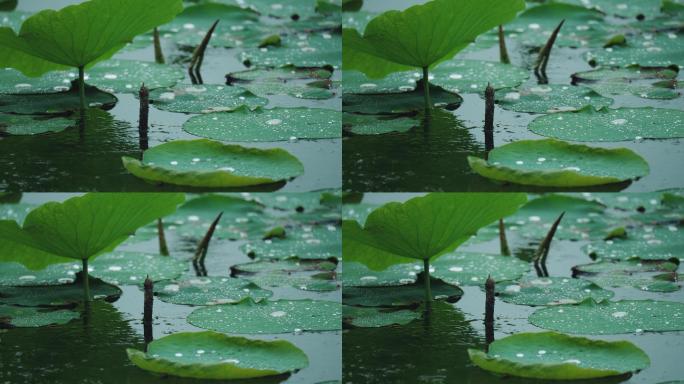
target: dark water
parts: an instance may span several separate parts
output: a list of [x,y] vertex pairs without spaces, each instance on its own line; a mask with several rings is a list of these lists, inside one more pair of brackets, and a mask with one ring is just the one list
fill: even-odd
[[[436,114],[430,122],[405,133],[392,133],[378,136],[352,136],[343,139],[343,189],[353,191],[397,192],[408,191],[529,191],[533,188],[498,184],[480,176],[470,170],[466,159],[468,155],[483,157],[484,143],[484,100],[477,94],[463,94],[464,102],[453,114],[453,119],[442,113]],[[684,162],[684,150],[681,139],[647,140],[641,142],[589,143],[584,144],[611,148],[626,147],[644,157],[651,167],[650,175],[634,182],[600,187],[597,190],[641,192],[680,187],[684,186],[681,170],[675,165]],[[539,115],[504,110],[496,105],[495,110],[495,124],[494,143],[497,147],[516,140],[544,138],[527,130],[527,124]],[[555,48],[552,53],[547,72],[550,84],[570,84],[570,74],[592,69],[582,58],[587,49]],[[648,100],[633,96],[613,96],[614,102],[611,108],[624,107],[652,107],[684,109],[684,98],[680,97],[673,100]],[[512,65],[530,69],[531,77],[526,84],[536,84],[536,79],[531,69],[537,56],[519,47],[516,41],[508,39],[507,43]],[[401,0],[389,2],[380,0],[367,0],[364,4],[364,10],[378,12],[393,9],[403,9],[411,5],[425,2],[414,0]],[[499,61],[498,45],[492,48],[472,53],[466,51],[456,58]]]
[[[550,382],[507,377],[502,378],[482,370],[470,362],[467,353],[468,348],[484,349],[484,292],[478,287],[463,287],[464,295],[456,304],[437,303],[429,320],[416,320],[404,326],[347,329],[343,333],[343,382],[347,384],[368,383],[506,383],[517,384]],[[590,381],[572,381],[572,383],[638,383],[651,384],[684,378],[684,367],[681,363],[681,352],[684,347],[684,332],[625,334],[590,338],[609,340],[629,340],[644,350],[651,358],[651,366],[643,371],[632,376]],[[495,339],[521,332],[537,332],[543,330],[528,323],[526,318],[534,311],[534,307],[509,304],[497,299],[495,309]],[[571,266],[592,261],[580,250],[586,241],[560,241],[554,240],[548,258],[548,268],[550,276],[571,277]],[[664,300],[684,302],[684,292],[663,293],[647,292],[630,288],[610,289],[615,292],[614,300],[626,298]],[[524,260],[537,248],[509,231],[508,236],[512,252]],[[377,204],[408,199],[411,194],[367,194],[364,201]],[[464,251],[499,253],[499,244],[497,239],[489,242],[458,248]]]
[[[121,162],[121,156],[125,155],[140,158],[142,153],[139,147],[138,130],[139,101],[131,94],[115,94],[120,99],[114,109],[88,121],[84,129],[73,128],[61,133],[28,137],[0,137],[0,152],[3,162],[0,172],[0,190],[44,192],[77,191],[101,191],[105,192],[174,190],[179,188],[171,186],[162,187],[149,184],[127,173]],[[288,183],[258,187],[258,190],[308,191],[333,188],[338,190],[341,185],[341,139],[269,143],[248,143],[247,147],[270,148],[283,148],[299,158],[305,167],[305,174]],[[161,111],[151,106],[150,117],[149,147],[173,140],[199,138],[182,131],[182,124],[193,115]],[[247,69],[236,57],[240,50],[208,47],[206,54],[202,74],[205,84],[225,84],[226,73]],[[341,100],[339,96],[329,100],[304,100],[286,96],[269,97],[269,107],[295,107],[302,106],[341,110]],[[17,9],[24,11],[37,11],[47,8],[58,8],[80,2],[75,0],[60,0],[47,2],[42,0],[21,0]],[[154,61],[153,47],[140,50],[119,52],[114,58]],[[189,56],[170,43],[164,45],[164,53],[168,58]],[[341,75],[337,70],[332,79],[339,79]],[[190,84],[190,77],[181,82]]]

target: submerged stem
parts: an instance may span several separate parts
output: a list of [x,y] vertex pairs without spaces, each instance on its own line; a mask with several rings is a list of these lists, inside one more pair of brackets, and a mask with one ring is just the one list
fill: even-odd
[[432,297],[430,281],[429,259],[425,259],[423,260],[424,264],[424,273],[425,295],[425,303],[426,309],[429,309],[430,305],[431,305]]
[[84,66],[81,66],[77,69],[79,69],[79,91],[81,110],[82,112],[86,110],[87,106],[85,96],[85,79]]
[[84,296],[85,302],[88,302],[92,300],[91,298],[90,291],[89,280],[88,263],[88,259],[83,259],[82,262],[82,272],[83,284]]
[[426,113],[429,113],[431,109],[432,105],[430,96],[429,79],[429,74],[428,67],[423,67],[423,85],[424,91],[425,105],[425,109]]

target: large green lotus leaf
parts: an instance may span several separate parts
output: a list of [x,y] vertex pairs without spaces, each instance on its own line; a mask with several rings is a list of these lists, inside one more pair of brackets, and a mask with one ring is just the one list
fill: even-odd
[[610,15],[626,18],[635,18],[640,15],[649,19],[657,16],[660,14],[661,0],[645,0],[626,2],[619,0],[561,0],[561,2],[579,5],[588,8],[596,9]]
[[156,340],[148,345],[146,353],[135,349],[126,349],[129,359],[139,368],[160,374],[197,379],[244,379],[276,375],[295,371],[307,367],[309,362],[305,353],[290,342],[283,340],[268,341],[254,340],[206,331],[208,332],[184,332],[172,334]]
[[422,317],[421,312],[407,309],[360,307],[344,305],[343,308],[343,322],[347,325],[354,327],[373,328],[394,325],[404,325]]
[[69,284],[74,282],[76,278],[76,273],[81,270],[81,265],[74,263],[53,264],[42,270],[37,271],[33,271],[18,263],[12,262],[4,262],[0,264],[0,286],[32,286],[55,285]]
[[65,324],[80,317],[80,313],[69,310],[49,310],[41,308],[23,307],[4,305],[0,305],[0,328],[9,327],[22,327],[20,328],[31,327],[29,328]]
[[162,301],[175,304],[192,305],[214,305],[239,302],[247,298],[251,298],[260,301],[268,298],[272,296],[272,292],[264,289],[246,280],[228,277],[213,276],[211,277],[198,277],[181,280],[165,280],[156,283],[154,287],[155,295]]
[[7,241],[1,238],[1,233],[20,233],[22,230],[15,220],[2,220],[0,223],[0,261],[5,262],[14,262],[19,263],[32,270],[41,270],[53,264],[65,263],[71,261],[70,258],[62,257],[37,249],[32,245],[11,241]]
[[515,257],[480,253],[464,252],[457,252],[443,255],[431,265],[435,270],[430,272],[433,276],[448,283],[463,286],[473,285],[482,286],[489,277],[493,278],[496,281],[513,280],[518,278],[530,270],[529,263],[523,261]]
[[593,142],[607,142],[640,140],[644,138],[653,139],[660,139],[684,137],[684,111],[678,110],[646,107],[640,108],[628,108],[611,109],[605,108],[597,111],[592,108],[587,108],[574,112],[568,112],[538,117],[527,126],[530,130],[541,135],[566,140]]
[[504,89],[497,91],[495,98],[497,104],[504,109],[511,110],[518,112],[539,113],[550,113],[579,110],[591,106],[598,108],[606,107],[612,104],[613,100],[600,95],[591,89],[579,86],[558,85],[553,84],[549,85],[537,85],[520,89]]
[[60,117],[47,119],[29,115],[0,114],[0,135],[4,134],[14,136],[20,135],[23,136],[29,136],[50,133],[60,133],[68,128],[77,125],[75,120]]
[[221,113],[196,116],[187,121],[183,126],[184,130],[191,134],[217,140],[247,142],[262,142],[287,141],[293,139],[313,139],[340,138],[341,113],[335,110],[312,108],[282,108],[278,107],[271,109],[258,109],[253,111],[243,108],[230,113]]
[[[356,29],[344,29],[345,46],[343,57],[345,69],[358,70],[373,78],[381,77],[406,67],[428,68],[443,60],[448,60],[473,41],[479,35],[514,18],[517,12],[523,10],[525,6],[523,1],[513,0],[502,3],[491,0],[436,0],[427,3],[413,6],[403,11],[388,11],[370,21],[366,27],[362,37]],[[440,44],[434,44],[435,36],[440,36]]]
[[90,264],[89,269],[91,275],[113,284],[122,285],[140,285],[149,277],[152,281],[156,281],[175,278],[181,275],[187,268],[187,263],[168,257],[159,255],[136,252],[114,252],[100,256]]
[[180,84],[172,88],[162,88],[156,89],[150,92],[150,101],[156,108],[167,111],[185,113],[207,113],[227,111],[232,111],[243,107],[254,108],[268,104],[268,100],[257,96],[241,87],[218,85],[198,85]]
[[629,260],[606,260],[594,263],[574,266],[572,270],[574,275],[586,280],[590,281],[604,288],[621,287],[633,287],[644,291],[663,292],[673,292],[679,290],[680,286],[676,283],[678,275],[675,273],[679,265],[670,261],[656,260],[627,259]]
[[347,261],[343,263],[342,279],[345,290],[349,287],[368,287],[399,286],[413,284],[417,281],[417,274],[424,268],[417,263],[411,264],[402,264],[394,265],[382,271],[375,271],[371,270],[361,263]]
[[[0,303],[5,304],[32,307],[74,307],[83,302],[83,288],[82,275],[78,274],[74,283],[52,286],[1,287],[0,288]],[[117,287],[95,278],[89,278],[89,283],[91,295],[95,300],[104,300],[108,302],[114,302],[122,295],[122,291]]]
[[420,125],[419,121],[413,118],[397,117],[391,117],[380,115],[364,115],[345,113],[343,115],[343,130],[358,135],[380,135],[395,132],[402,133]]
[[626,148],[607,149],[569,143],[552,139],[544,140],[520,140],[491,150],[488,161],[474,157],[467,157],[471,168],[483,177],[499,181],[525,185],[553,187],[572,187],[601,185],[621,182],[646,176],[649,172],[649,165],[641,156]]
[[[43,94],[28,94],[10,95],[0,94],[0,113],[6,113],[29,115],[62,115],[71,113],[80,110],[80,100],[78,87],[73,87],[69,90],[47,96]],[[101,91],[94,87],[90,86],[86,86],[85,94],[89,106],[108,110],[114,107],[118,100],[115,96],[109,93]]]
[[[343,304],[350,305],[368,307],[414,307],[419,305],[425,300],[424,282],[421,278],[413,284],[400,286],[370,287],[344,287],[343,292]],[[431,278],[431,291],[434,300],[445,301],[451,303],[457,302],[462,296],[464,292],[458,287],[445,283],[439,279]]]
[[645,260],[665,260],[681,257],[684,244],[684,232],[676,225],[669,225],[665,226],[647,226],[629,231],[626,239],[611,239],[603,241],[591,243],[585,246],[583,250],[593,258],[625,260],[635,257]]
[[238,86],[247,90],[256,95],[264,97],[275,95],[288,95],[296,98],[316,100],[325,100],[334,97],[335,93],[330,89],[331,85],[326,82],[313,82],[306,84],[298,84],[294,82],[268,81],[253,82],[238,84]]
[[463,93],[483,93],[488,85],[496,89],[511,87],[515,87],[521,84],[529,78],[529,71],[509,64],[494,62],[475,60],[451,60],[442,63],[435,68],[430,74],[430,82],[450,92]]
[[[44,10],[28,18],[22,25],[17,36],[11,29],[4,29],[0,35],[0,46],[8,47],[14,50],[49,62],[72,67],[91,65],[110,57],[136,36],[172,19],[183,10],[182,0],[162,0],[149,3],[132,0],[93,0],[76,5],[69,6],[58,11]],[[3,67],[14,67],[29,75],[36,75],[36,66],[10,59]]]
[[307,331],[335,331],[341,328],[342,305],[336,301],[308,300],[283,300],[269,301],[265,300],[257,303],[251,300],[245,300],[237,304],[216,306],[200,308],[192,312],[187,319],[189,323],[198,327],[231,334],[264,334],[287,333]]
[[522,305],[537,306],[555,305],[577,303],[589,298],[599,301],[610,299],[615,294],[611,291],[605,290],[591,282],[580,279],[559,277],[542,277],[540,278],[527,278],[514,282],[506,282],[497,286],[497,295],[503,300],[510,303]]
[[278,68],[255,68],[243,71],[229,73],[226,77],[229,83],[240,82],[263,81],[280,81],[285,82],[293,80],[315,79],[322,80],[330,79],[332,72],[327,69],[320,67],[302,67],[287,66]]
[[592,300],[588,300],[576,305],[566,305],[541,309],[534,312],[528,319],[532,324],[542,328],[573,334],[591,334],[595,335],[629,333],[678,331],[684,330],[684,304],[676,302],[645,300],[635,300],[605,301],[598,303]]
[[650,365],[650,359],[646,353],[629,341],[606,341],[570,336],[553,332],[541,332],[539,333],[518,333],[496,341],[489,345],[488,353],[473,349],[468,350],[471,361],[481,368],[494,373],[527,378],[551,380],[565,380],[588,379],[623,375],[627,373],[640,371]]
[[246,64],[270,67],[294,66],[299,67],[316,67],[331,66],[335,68],[339,68],[341,64],[340,52],[342,49],[342,39],[340,34],[324,32],[310,35],[298,35],[305,37],[301,39],[296,36],[285,36],[280,47],[248,48],[240,53],[239,57],[240,61]]
[[369,79],[366,75],[361,72],[352,70],[345,70],[343,76],[343,90],[345,95],[350,94],[391,94],[409,92],[415,90],[417,81],[421,79],[422,75],[416,71],[408,71],[393,73],[381,79]]
[[[3,249],[3,244],[16,244],[54,255],[77,259],[87,259],[112,249],[123,241],[138,228],[175,210],[177,205],[183,202],[185,195],[172,193],[162,194],[136,193],[119,194],[113,193],[93,193],[69,199],[62,203],[47,203],[31,211],[26,218],[21,229],[17,224],[3,226],[0,236],[0,249]],[[22,263],[30,267],[30,262],[28,255]]]
[[674,32],[667,34],[649,34],[645,36],[629,38],[626,46],[617,46],[600,49],[588,52],[585,57],[591,62],[604,66],[627,66],[636,64],[648,67],[664,67],[672,65],[681,65],[684,61],[684,39],[679,38]]
[[363,226],[369,214],[374,210],[380,206],[376,204],[362,203],[357,204],[344,204],[343,207],[342,216],[344,220],[354,220]]
[[622,68],[616,67],[599,68],[594,70],[576,73],[572,75],[573,82],[585,86],[606,97],[613,95],[634,95],[648,99],[673,99],[679,97],[676,80],[679,68],[675,66],[669,67],[642,67],[638,65],[634,65]]
[[314,226],[304,226],[300,228],[290,230],[286,230],[286,237],[282,239],[275,238],[247,243],[239,248],[251,258],[268,259],[285,259],[293,257],[297,257],[301,259],[319,259],[339,258],[341,249],[342,235],[339,227],[334,225],[318,225]]
[[[344,112],[366,114],[414,114],[422,111],[424,103],[424,96],[422,86],[418,86],[416,90],[399,94],[386,95],[356,94],[344,94],[343,101],[343,108]],[[431,100],[434,107],[446,109],[450,111],[457,109],[463,102],[463,98],[459,95],[448,92],[437,86],[430,85]]]
[[196,187],[236,187],[269,184],[299,176],[304,173],[304,167],[298,159],[285,150],[248,148],[237,145],[228,145],[205,139],[199,140],[179,140],[163,144],[147,150],[143,155],[143,161],[127,157],[122,158],[124,167],[135,176],[151,182]]
[[375,270],[381,270],[395,264],[413,262],[417,259],[422,260],[434,259],[455,249],[472,236],[481,228],[516,211],[527,199],[524,194],[484,194],[463,193],[459,194],[443,193],[414,198],[404,203],[388,203],[375,210],[369,215],[363,228],[355,221],[345,220],[343,224],[344,237],[343,252],[345,260],[360,262]]

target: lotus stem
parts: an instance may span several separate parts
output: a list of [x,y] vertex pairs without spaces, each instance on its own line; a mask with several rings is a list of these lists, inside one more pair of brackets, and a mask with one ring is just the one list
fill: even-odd
[[153,341],[153,331],[152,327],[154,294],[153,291],[153,282],[148,275],[144,283],[144,312],[143,319],[144,331],[145,351],[147,351],[147,347],[149,343]]
[[534,70],[535,74],[539,80],[539,83],[544,84],[548,83],[546,72],[547,67],[551,52],[554,44],[556,40],[557,36],[565,21],[566,20],[562,20],[552,33],[547,42],[540,52]]
[[535,255],[534,260],[534,264],[538,274],[541,272],[542,277],[548,276],[548,274],[546,266],[546,262],[550,248],[550,244],[563,217],[566,212],[562,212],[553,224],[550,229],[543,241],[541,243]]
[[165,58],[162,49],[158,28],[155,27],[153,31],[153,39],[154,43],[155,59],[156,63],[161,64],[165,64]]
[[510,256],[511,254],[510,249],[507,242],[507,238],[505,230],[505,224],[503,220],[504,219],[499,219],[499,231],[500,249],[500,253],[505,256]]
[[92,299],[90,293],[89,278],[88,259],[83,259],[82,262],[82,275],[83,281],[84,301],[89,303]]
[[428,67],[424,67],[422,68],[423,74],[423,86],[424,90],[425,108],[426,114],[429,114],[431,110],[432,106],[430,95],[429,78],[429,71]]
[[164,256],[168,256],[170,255],[166,241],[164,230],[164,226],[163,221],[160,217],[157,221],[157,225],[159,244],[160,254]]
[[499,49],[500,51],[500,61],[505,64],[510,64],[510,59],[508,54],[503,27],[502,25],[499,25],[498,30]]
[[200,242],[193,258],[193,265],[195,269],[198,276],[206,276],[206,269],[204,265],[204,261],[206,257],[211,239],[220,220],[224,212],[221,212],[215,219],[209,228],[207,232],[203,238]]
[[87,107],[85,95],[85,75],[84,66],[80,66],[79,68],[78,66],[79,72],[79,79],[78,83],[79,87],[80,104],[81,110],[82,112],[86,111]]
[[494,149],[494,117],[495,95],[494,88],[488,83],[485,93],[485,103],[486,107],[485,112],[485,123],[484,127],[485,141],[485,152],[486,150],[485,158],[487,158],[490,151]]
[[432,297],[430,279],[430,270],[429,259],[423,259],[424,267],[424,280],[425,304],[426,310],[429,310],[431,305]]
[[206,49],[220,20],[216,20],[205,36],[201,43],[194,51],[188,71],[191,78],[194,84],[204,84],[201,76],[201,69],[203,62]]
[[488,276],[485,285],[485,291],[486,295],[485,302],[485,320],[484,318],[486,344],[485,351],[488,351],[489,346],[494,340],[494,318],[495,296],[495,280]]

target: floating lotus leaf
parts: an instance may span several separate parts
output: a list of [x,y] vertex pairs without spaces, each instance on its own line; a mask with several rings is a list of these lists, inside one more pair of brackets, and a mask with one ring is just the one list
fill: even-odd
[[336,33],[323,32],[309,35],[304,35],[305,39],[300,39],[295,36],[289,36],[283,39],[281,46],[276,47],[254,48],[247,49],[242,52],[239,58],[241,62],[252,65],[271,67],[281,67],[290,65],[300,67],[317,67],[330,66],[336,68],[341,67],[341,59],[340,54],[342,46],[342,39],[340,35]]
[[580,265],[573,267],[573,275],[577,275],[584,279],[592,282],[604,288],[619,287],[633,287],[644,291],[665,292],[673,292],[679,290],[680,286],[676,283],[678,276],[676,271],[679,265],[670,261],[654,260],[629,259],[620,261],[612,260],[607,260],[589,264]]
[[451,60],[439,64],[431,73],[430,82],[442,88],[447,91],[458,93],[483,93],[488,84],[497,89],[511,87],[515,87],[521,84],[529,78],[529,71],[525,69],[502,63],[474,60]]
[[629,211],[637,211],[652,212],[660,207],[663,194],[662,192],[654,192],[650,193],[607,193],[587,194],[585,198],[590,201],[595,201],[606,206],[620,210]]
[[[4,304],[33,307],[73,307],[83,302],[83,285],[79,274],[73,283],[54,286],[38,286],[16,287],[0,287],[0,303]],[[104,300],[110,302],[116,301],[121,296],[122,292],[118,287],[109,284],[95,278],[90,278],[89,281],[91,297],[96,300]]]
[[[70,90],[54,94],[47,97],[41,94],[21,95],[0,95],[0,113],[8,113],[24,115],[62,115],[71,113],[80,110],[80,101],[78,88],[73,86]],[[85,94],[90,107],[95,107],[108,110],[114,107],[118,100],[115,96],[109,93],[103,92],[92,86],[86,86]]]
[[551,139],[544,140],[520,140],[492,150],[487,161],[473,157],[467,157],[471,168],[480,175],[498,181],[527,185],[554,187],[570,187],[589,186],[616,183],[646,176],[649,172],[648,163],[637,154],[627,148],[606,149],[568,143]]
[[556,305],[574,303],[578,303],[588,298],[592,298],[598,301],[610,299],[615,294],[611,291],[605,290],[591,282],[580,279],[559,277],[543,277],[539,278],[527,278],[514,282],[506,282],[496,285],[497,293],[500,299],[513,304],[536,306]]
[[[424,282],[420,278],[416,283],[408,285],[398,286],[376,287],[345,287],[343,290],[343,300],[344,304],[349,305],[369,307],[411,307],[416,306],[423,302],[425,297]],[[445,283],[440,280],[431,278],[431,290],[434,300],[445,301],[451,303],[457,302],[463,296],[463,291],[459,288]]]
[[593,258],[625,260],[636,257],[645,260],[667,260],[673,258],[679,258],[684,245],[684,233],[678,225],[667,225],[665,226],[648,226],[630,231],[626,239],[614,239],[591,243],[585,246],[583,250]]
[[327,82],[313,82],[305,84],[297,84],[292,82],[270,81],[250,82],[238,85],[256,95],[264,97],[274,95],[288,95],[293,97],[302,99],[323,100],[329,99],[335,96],[334,92],[330,90],[331,84]]
[[482,286],[490,275],[495,281],[510,280],[517,279],[530,270],[529,263],[523,261],[515,257],[480,253],[464,252],[454,252],[442,256],[433,263],[434,272],[431,272],[433,276],[445,282],[461,286],[466,286],[471,285]]
[[172,112],[189,113],[206,113],[232,111],[242,107],[254,108],[268,104],[268,100],[257,96],[241,87],[218,85],[196,85],[180,84],[172,88],[161,88],[150,91],[150,101],[156,108]]
[[317,79],[322,80],[330,79],[332,72],[327,69],[320,67],[303,67],[286,66],[278,68],[255,68],[243,71],[230,73],[226,77],[229,83],[240,82],[263,81],[279,81],[286,82],[292,80]]
[[59,133],[77,124],[75,120],[59,117],[46,119],[39,117],[27,115],[0,114],[0,135],[4,134],[14,136],[29,136],[50,133]]
[[[315,15],[316,13],[316,0],[279,0],[275,2],[272,0],[250,0],[247,3],[249,7],[264,15],[279,18],[305,19]],[[328,2],[328,0],[323,1]]]
[[364,225],[366,219],[371,212],[379,207],[379,205],[374,204],[362,203],[357,204],[344,204],[343,209],[342,215],[344,220],[353,220],[357,221],[360,225]]
[[236,145],[228,145],[208,140],[178,140],[157,146],[146,151],[142,161],[128,157],[122,157],[124,167],[135,176],[151,182],[198,187],[236,187],[269,184],[299,176],[305,171],[300,161],[283,149],[263,149],[249,148]]
[[503,89],[496,92],[495,100],[499,106],[505,109],[519,112],[540,113],[549,113],[580,110],[586,107],[592,106],[596,108],[606,107],[612,104],[613,100],[602,96],[588,88],[578,86],[558,85],[550,84],[552,85],[536,85],[531,87],[520,89]]
[[646,34],[640,37],[634,37],[628,40],[626,46],[617,46],[600,49],[588,52],[585,57],[591,62],[604,66],[627,66],[636,64],[648,67],[664,67],[684,63],[684,39],[679,38],[676,33],[669,33],[667,34]]
[[198,327],[231,334],[263,334],[286,333],[309,331],[335,331],[341,328],[342,307],[340,303],[318,300],[290,300],[264,301],[257,303],[250,300],[245,300],[237,304],[216,306],[200,308],[192,312],[187,319],[189,323]]
[[650,365],[650,359],[646,353],[629,341],[608,341],[596,340],[580,337],[573,337],[553,332],[541,332],[539,333],[518,333],[496,341],[489,345],[488,353],[472,349],[468,350],[471,361],[481,368],[499,374],[536,379],[559,380],[588,379],[623,375],[627,373],[640,371]]
[[369,287],[398,286],[414,284],[417,280],[417,273],[422,272],[422,267],[418,263],[408,264],[399,264],[391,266],[384,270],[380,271],[375,271],[370,269],[363,264],[356,262],[343,262],[342,280],[345,290],[349,287]]
[[600,94],[607,97],[614,95],[634,95],[648,99],[673,99],[679,97],[680,93],[677,89],[677,84],[676,80],[679,68],[675,66],[667,67],[643,67],[635,65],[622,68],[618,67],[602,68],[590,71],[576,73],[572,75],[573,81],[591,89]]
[[629,333],[679,331],[684,330],[684,304],[675,302],[647,300],[623,300],[614,302],[608,301],[597,303],[592,300],[587,300],[577,305],[566,305],[539,309],[527,318],[532,324],[542,328],[573,334],[591,334],[595,335]]
[[[422,87],[419,85],[415,91],[398,94],[389,95],[374,95],[364,94],[360,95],[352,94],[345,94],[343,98],[343,111],[350,113],[356,113],[377,115],[378,114],[414,114],[423,110],[424,106],[424,96]],[[456,94],[448,92],[437,86],[430,85],[430,94],[434,107],[443,108],[450,111],[456,110],[463,102],[463,98]]]
[[146,353],[135,349],[126,349],[130,361],[142,369],[160,374],[198,379],[244,379],[276,375],[295,371],[307,367],[309,363],[306,354],[290,342],[283,340],[268,341],[254,340],[212,332],[182,332],[166,336],[149,343]]
[[528,127],[531,131],[541,135],[566,140],[596,142],[605,142],[640,140],[644,138],[653,139],[660,139],[684,137],[684,111],[672,109],[659,109],[646,107],[644,108],[627,108],[609,109],[605,108],[597,111],[591,108],[586,108],[576,112],[569,112],[539,117],[530,123]]
[[343,308],[343,319],[344,323],[353,327],[373,328],[394,325],[404,325],[422,317],[421,312],[407,309],[384,308],[362,307],[358,307],[345,305]]
[[248,197],[250,199],[273,209],[300,213],[313,211],[320,208],[321,194],[320,192],[309,192],[307,193],[271,193],[253,194]]
[[337,263],[325,260],[311,260],[296,258],[290,258],[279,260],[261,260],[242,264],[238,264],[231,267],[231,272],[238,274],[246,274],[246,275],[259,273],[288,272],[317,272],[334,271],[337,267]]
[[44,269],[35,271],[29,269],[21,264],[12,262],[8,263],[3,263],[0,263],[0,286],[32,286],[55,285],[69,284],[74,282],[76,278],[76,273],[81,270],[81,265],[76,263],[71,263],[53,264]]
[[297,257],[301,259],[327,259],[341,256],[341,244],[342,240],[341,231],[339,226],[329,225],[327,226],[305,226],[300,229],[294,229],[287,232],[286,238],[258,241],[245,244],[240,249],[251,258],[270,259],[285,259],[293,257]]
[[257,142],[287,141],[293,139],[314,139],[337,138],[341,137],[340,126],[341,113],[335,110],[312,108],[282,108],[278,107],[271,109],[258,109],[253,111],[243,108],[230,113],[221,113],[196,116],[187,121],[182,128],[189,133],[195,135],[223,141]]
[[157,282],[154,286],[155,295],[162,301],[175,304],[192,305],[214,305],[239,302],[247,298],[251,298],[257,300],[263,300],[272,296],[272,292],[264,289],[246,280],[229,277],[211,276],[213,277],[198,277],[181,280],[165,280]]
[[357,135],[380,135],[394,132],[398,132],[402,133],[408,131],[413,128],[420,125],[420,122],[416,119],[400,117],[390,117],[379,115],[361,115],[346,113],[343,116],[343,129]]
[[30,328],[64,324],[80,317],[80,313],[69,310],[52,310],[37,308],[12,306],[0,304],[0,328],[12,327]]
[[635,18],[638,16],[642,16],[649,19],[654,17],[660,14],[661,0],[644,0],[632,2],[626,2],[618,0],[563,0],[560,2],[579,5],[584,7],[601,11],[607,14],[625,18]]
[[343,86],[344,94],[391,94],[415,91],[417,81],[421,79],[422,75],[417,71],[408,71],[392,73],[381,79],[370,79],[360,71],[344,71],[343,78]]
[[335,291],[340,288],[340,283],[335,279],[337,275],[333,272],[326,272],[313,274],[278,272],[278,273],[273,272],[271,273],[263,273],[250,276],[240,276],[243,278],[263,287],[293,287],[304,291],[325,292]]
[[113,252],[99,257],[90,264],[90,274],[95,277],[99,278],[106,282],[119,285],[139,285],[143,283],[148,276],[153,281],[176,278],[182,274],[187,268],[187,263],[165,256],[135,252]]
[[271,287],[292,286],[298,289],[312,291],[333,291],[339,288],[335,271],[337,264],[333,262],[325,260],[311,260],[294,258],[279,260],[263,260],[242,264],[235,265],[231,267],[231,271],[232,275],[236,275],[243,279],[251,281],[262,287]]

